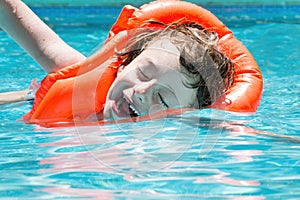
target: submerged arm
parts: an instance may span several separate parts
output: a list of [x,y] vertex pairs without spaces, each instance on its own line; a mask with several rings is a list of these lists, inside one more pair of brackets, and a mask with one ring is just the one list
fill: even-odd
[[27,52],[43,67],[45,71],[49,72],[53,72],[58,70],[59,68],[73,64],[84,60],[86,57],[71,47],[67,44],[52,30],[21,1],[19,0],[0,0],[0,27],[5,31]]

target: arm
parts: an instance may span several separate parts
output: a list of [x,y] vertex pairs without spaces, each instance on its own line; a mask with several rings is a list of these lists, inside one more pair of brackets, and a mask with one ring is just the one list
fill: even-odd
[[31,100],[33,100],[36,91],[39,87],[39,85],[36,78],[32,80],[32,81],[29,88],[24,90],[7,92],[1,93],[0,94],[0,105],[7,104],[24,101]]
[[95,52],[82,62],[78,63],[80,65],[81,69],[81,73],[83,73],[87,71],[89,71],[97,67],[104,68],[104,69],[108,66],[102,64],[109,60],[113,58],[115,54],[115,51],[124,48],[130,36],[127,31],[121,31],[112,38],[105,43],[102,47]]
[[60,68],[85,60],[85,56],[80,53],[71,47],[67,44],[52,30],[21,1],[19,0],[0,0],[0,27],[5,31],[23,48],[43,67],[45,71],[50,72],[56,71]]
[[12,103],[17,102],[28,100],[30,100],[25,98],[27,95],[27,94],[30,90],[28,89],[26,90],[18,91],[8,92],[0,93],[0,105]]
[[[127,31],[123,31],[119,33],[114,37],[114,38],[109,41],[101,48],[89,57],[83,61],[78,63],[73,64],[75,65],[79,65],[81,69],[80,72],[83,73],[92,70],[96,68],[102,72],[107,67],[107,63],[105,62],[110,62],[110,59],[113,57],[115,48],[118,49],[122,48],[128,39]],[[28,95],[27,95],[29,91],[35,91],[39,86],[36,81],[36,79],[34,79],[30,85],[30,88],[26,90],[1,93],[0,94],[0,105],[2,104],[6,104],[23,101],[28,100]]]
[[[123,31],[118,34],[114,37],[101,48],[88,58],[87,59],[82,55],[67,45],[24,4],[18,0],[0,0],[0,27],[10,34],[26,51],[40,63],[47,72],[57,71],[60,68],[71,65],[80,65],[82,73],[86,72],[98,67],[105,69],[106,66],[102,64],[114,55],[114,50],[122,48],[128,39],[127,32]],[[28,90],[23,90],[0,94],[0,104],[13,103],[11,102],[23,101]]]

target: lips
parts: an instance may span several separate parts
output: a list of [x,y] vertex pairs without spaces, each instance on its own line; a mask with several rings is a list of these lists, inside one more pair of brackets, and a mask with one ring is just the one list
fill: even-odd
[[120,117],[122,118],[126,118],[131,117],[131,118],[140,116],[140,113],[134,105],[134,104],[129,101],[130,100],[125,97],[123,97],[118,100],[118,101],[114,103],[113,109],[116,114]]
[[136,117],[140,116],[140,112],[136,109],[134,105],[127,101],[126,97],[125,99],[128,104],[128,109],[130,117]]

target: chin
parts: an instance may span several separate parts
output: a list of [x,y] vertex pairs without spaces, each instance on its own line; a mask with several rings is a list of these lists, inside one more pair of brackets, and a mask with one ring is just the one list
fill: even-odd
[[104,120],[108,120],[112,119],[112,102],[108,99],[106,99],[106,101],[104,105],[103,112],[103,118]]
[[112,100],[108,100],[105,105],[104,108],[103,112],[103,116],[104,120],[110,121],[115,120],[125,119],[123,118],[125,117],[121,117],[119,116],[114,112],[113,107],[114,102]]
[[107,101],[104,106],[103,112],[103,116],[104,120],[110,120],[114,119],[112,108],[112,103],[108,101]]

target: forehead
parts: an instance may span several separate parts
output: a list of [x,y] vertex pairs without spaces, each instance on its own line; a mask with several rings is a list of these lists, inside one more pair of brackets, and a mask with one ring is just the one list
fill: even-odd
[[196,96],[196,89],[192,88],[189,88],[187,83],[191,82],[183,72],[182,74],[182,68],[179,60],[180,56],[180,53],[176,46],[167,39],[161,39],[154,42],[145,49],[141,54],[139,60],[144,63],[145,67],[154,67],[153,76],[157,81],[157,84],[165,87],[171,90],[174,94],[177,102],[178,100],[181,106],[189,106],[195,104]]
[[170,70],[171,67],[174,71],[174,69],[178,71],[180,70],[180,63],[179,61],[180,53],[176,46],[168,39],[167,38],[163,38],[163,39],[156,40],[150,43],[144,51],[137,57],[137,61],[147,64],[148,63],[154,64],[157,67],[162,69],[159,70]]
[[175,45],[171,42],[169,38],[163,37],[165,38],[162,38],[155,40],[150,43],[146,49],[146,50],[159,51],[176,56],[179,56],[179,51]]

